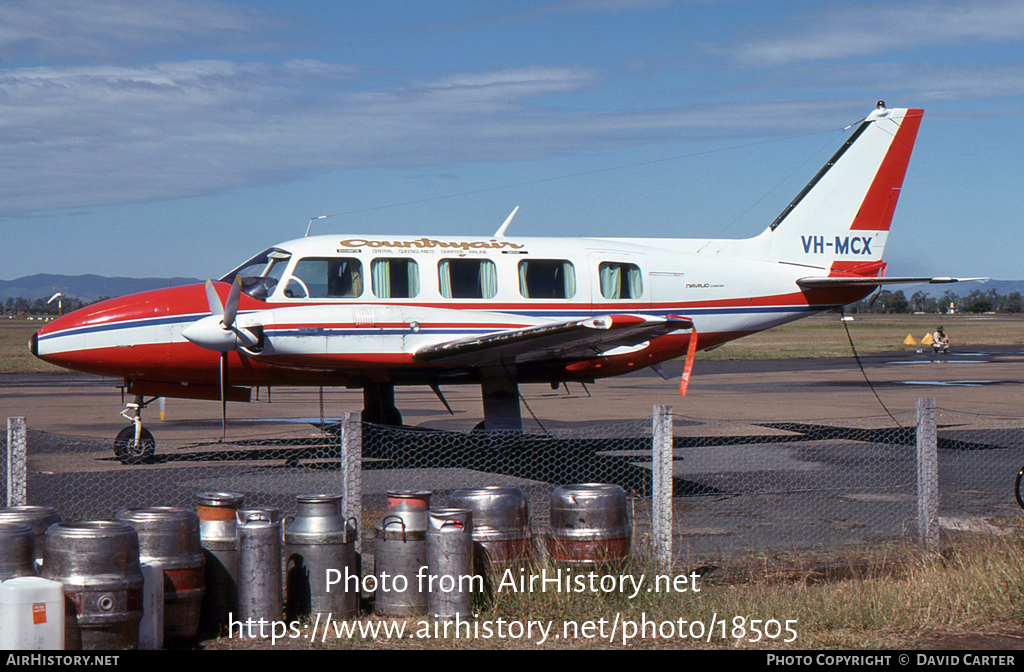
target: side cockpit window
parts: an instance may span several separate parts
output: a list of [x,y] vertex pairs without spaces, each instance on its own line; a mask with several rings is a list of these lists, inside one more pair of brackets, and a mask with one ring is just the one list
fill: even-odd
[[569,299],[574,297],[576,292],[576,285],[574,268],[571,262],[564,260],[524,260],[518,264],[520,293],[524,298],[533,299]]
[[270,248],[249,260],[220,279],[221,282],[233,283],[236,277],[241,277],[242,291],[254,299],[264,301],[273,293],[287,266],[291,254],[285,251],[274,248]]
[[358,258],[303,258],[298,261],[284,289],[284,295],[288,298],[358,298],[363,294],[362,264]]
[[599,265],[600,286],[602,296],[607,299],[639,299],[643,291],[642,285],[641,270],[637,265],[629,263],[604,262]]

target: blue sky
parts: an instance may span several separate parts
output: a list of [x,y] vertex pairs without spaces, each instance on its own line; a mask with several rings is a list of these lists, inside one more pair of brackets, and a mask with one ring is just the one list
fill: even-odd
[[491,235],[515,206],[521,207],[509,235],[747,237],[763,230],[842,142],[842,128],[861,119],[883,98],[891,107],[923,107],[926,111],[886,251],[890,274],[978,275],[1022,279],[1024,188],[1024,4],[1016,0],[961,2],[760,2],[717,0],[557,0],[530,2],[210,2],[203,0],[3,0],[0,17],[0,280],[38,273],[216,277],[269,244],[301,236],[312,216],[331,215],[313,224],[315,233]]

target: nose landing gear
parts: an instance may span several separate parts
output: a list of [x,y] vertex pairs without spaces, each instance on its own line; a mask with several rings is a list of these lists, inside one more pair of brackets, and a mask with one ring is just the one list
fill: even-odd
[[156,398],[147,401],[140,395],[134,397],[134,402],[128,402],[121,415],[132,423],[119,432],[114,441],[114,449],[115,455],[123,464],[130,465],[149,462],[155,454],[155,440],[150,431],[142,426],[141,411]]

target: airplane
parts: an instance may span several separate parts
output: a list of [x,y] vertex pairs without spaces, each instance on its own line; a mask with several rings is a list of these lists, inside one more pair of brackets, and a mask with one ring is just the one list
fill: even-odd
[[694,352],[860,300],[883,284],[956,282],[968,279],[925,277],[884,278],[883,250],[924,110],[887,108],[881,101],[765,231],[749,239],[506,237],[511,216],[492,237],[406,236],[376,234],[309,235],[269,247],[214,282],[140,293],[87,306],[47,324],[30,338],[33,355],[67,369],[121,378],[133,399],[121,414],[132,423],[119,434],[114,449],[123,462],[141,462],[154,455],[155,441],[140,419],[143,407],[160,396],[220,400],[224,419],[227,401],[249,401],[253,386],[341,386],[363,389],[363,421],[391,425],[403,422],[394,397],[395,386],[428,385],[448,408],[440,385],[472,384],[481,386],[484,431],[521,431],[519,384],[589,382],[687,358],[679,393],[685,394]]

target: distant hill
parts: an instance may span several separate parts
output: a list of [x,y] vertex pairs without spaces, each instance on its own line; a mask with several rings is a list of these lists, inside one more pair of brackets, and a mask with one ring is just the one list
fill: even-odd
[[106,277],[95,275],[83,275],[75,276],[51,274],[39,274],[10,280],[0,280],[0,302],[10,297],[21,297],[33,301],[38,298],[48,298],[58,291],[69,297],[77,297],[85,301],[94,301],[101,296],[116,297],[149,290],[205,282],[199,279],[178,277],[168,278],[148,278]]
[[986,282],[970,282],[943,284],[919,284],[903,286],[897,285],[888,287],[893,291],[902,290],[909,299],[917,290],[936,298],[941,297],[946,291],[950,291],[959,296],[967,296],[973,291],[978,290],[985,293],[993,289],[1000,295],[1004,296],[1015,290],[1024,294],[1024,280],[997,280],[993,279]]

